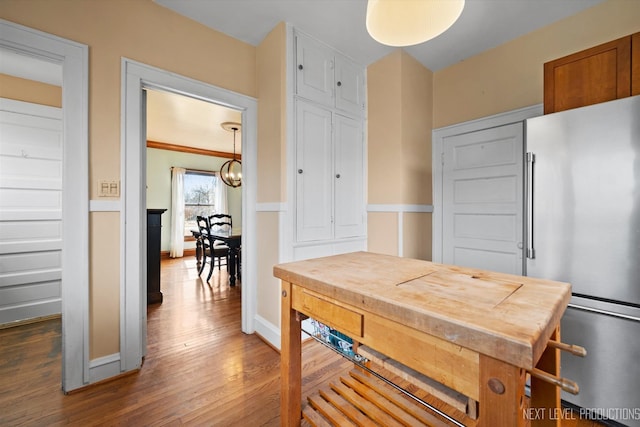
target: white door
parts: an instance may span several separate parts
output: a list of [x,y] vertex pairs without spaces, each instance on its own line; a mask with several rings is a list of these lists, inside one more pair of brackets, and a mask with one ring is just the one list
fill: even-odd
[[62,213],[62,158],[63,154],[62,111],[58,108],[2,99],[0,111],[0,324],[61,313],[61,287]]
[[300,100],[296,104],[296,219],[297,239],[299,242],[329,239],[333,236],[332,221],[333,202],[332,177],[332,115],[331,111]]
[[521,275],[523,271],[523,238],[523,123],[507,125],[444,138],[443,175],[443,231],[443,263]]
[[341,238],[361,236],[365,235],[364,189],[363,154],[364,156],[363,135],[361,121],[336,114],[334,126],[335,130],[334,155],[335,159],[334,176],[335,200],[335,225],[334,230],[335,238]]

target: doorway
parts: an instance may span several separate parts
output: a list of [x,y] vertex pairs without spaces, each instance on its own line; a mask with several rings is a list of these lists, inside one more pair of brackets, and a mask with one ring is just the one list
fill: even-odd
[[[64,166],[61,179],[65,197],[61,200],[62,216],[61,287],[62,343],[62,388],[65,393],[89,383],[88,323],[89,239],[88,143],[88,46],[0,19],[0,49],[62,66],[62,119],[63,147],[62,162]],[[74,268],[64,268],[72,264]]]
[[[165,260],[168,256],[196,260],[196,241],[191,232],[198,229],[197,216],[209,217],[214,214],[229,215],[234,235],[242,235],[242,185],[233,187],[224,184],[220,176],[220,171],[224,164],[232,159],[241,160],[242,146],[236,143],[242,133],[241,112],[228,107],[179,94],[146,89],[146,130],[147,180],[146,185],[147,209],[167,210],[162,214],[162,224],[160,228],[161,242],[160,252],[153,251]],[[226,129],[233,124],[239,129],[237,135]],[[184,169],[184,175],[174,176],[180,169]],[[175,184],[180,182],[180,190],[174,191]],[[148,269],[154,278],[157,270]],[[202,277],[205,282],[209,274],[203,273]],[[150,279],[151,284],[158,279]]]
[[124,372],[139,368],[146,351],[146,244],[146,175],[145,98],[144,93],[147,89],[163,91],[182,95],[227,107],[241,112],[243,130],[240,143],[243,148],[242,239],[243,290],[242,295],[242,332],[253,333],[256,310],[256,229],[257,117],[257,101],[252,98],[127,59],[122,59],[123,101],[123,133],[121,150],[123,155],[122,196],[124,211],[121,218],[123,277],[123,291],[121,295],[121,337],[120,370]]

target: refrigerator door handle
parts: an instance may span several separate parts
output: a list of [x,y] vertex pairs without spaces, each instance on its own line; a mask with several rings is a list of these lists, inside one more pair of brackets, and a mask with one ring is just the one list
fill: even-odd
[[529,259],[535,259],[535,252],[533,234],[534,223],[533,212],[534,212],[533,205],[534,201],[533,188],[535,154],[532,152],[526,152],[526,174],[527,196],[527,228],[526,232],[527,242],[526,257]]
[[636,322],[640,322],[640,318],[622,313],[619,313],[607,310],[599,309],[600,308],[589,307],[577,304],[569,303],[568,307],[575,309],[593,313],[609,316],[621,319],[630,320]]

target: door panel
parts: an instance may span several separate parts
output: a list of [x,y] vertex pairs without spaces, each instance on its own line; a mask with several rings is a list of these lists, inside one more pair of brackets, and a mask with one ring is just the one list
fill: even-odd
[[20,113],[6,110],[0,112],[0,324],[61,313],[61,297],[62,203],[62,155],[63,151],[61,109],[21,103],[24,109],[33,113]]
[[340,238],[360,236],[365,234],[365,227],[363,207],[363,147],[361,122],[336,114],[335,122],[335,237]]
[[332,116],[331,111],[302,101],[297,101],[296,127],[296,225],[298,241],[312,241],[332,238],[332,156],[331,152],[332,142],[331,128]]
[[361,115],[364,108],[364,74],[361,67],[353,63],[349,60],[337,54],[335,62],[336,108]]
[[333,105],[334,91],[334,66],[333,53],[328,47],[313,39],[297,33],[296,38],[296,93],[301,96],[328,105]]
[[515,274],[523,274],[522,227],[523,211],[523,125],[518,123],[445,138],[443,165],[443,262],[445,263]]

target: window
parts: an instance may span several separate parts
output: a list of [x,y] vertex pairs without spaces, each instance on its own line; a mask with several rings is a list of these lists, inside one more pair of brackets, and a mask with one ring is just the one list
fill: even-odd
[[184,210],[185,214],[184,231],[184,236],[191,236],[191,229],[197,229],[197,216],[202,216],[207,217],[216,212],[215,205],[218,178],[212,173],[197,172],[187,170],[184,177],[184,199],[185,203]]

